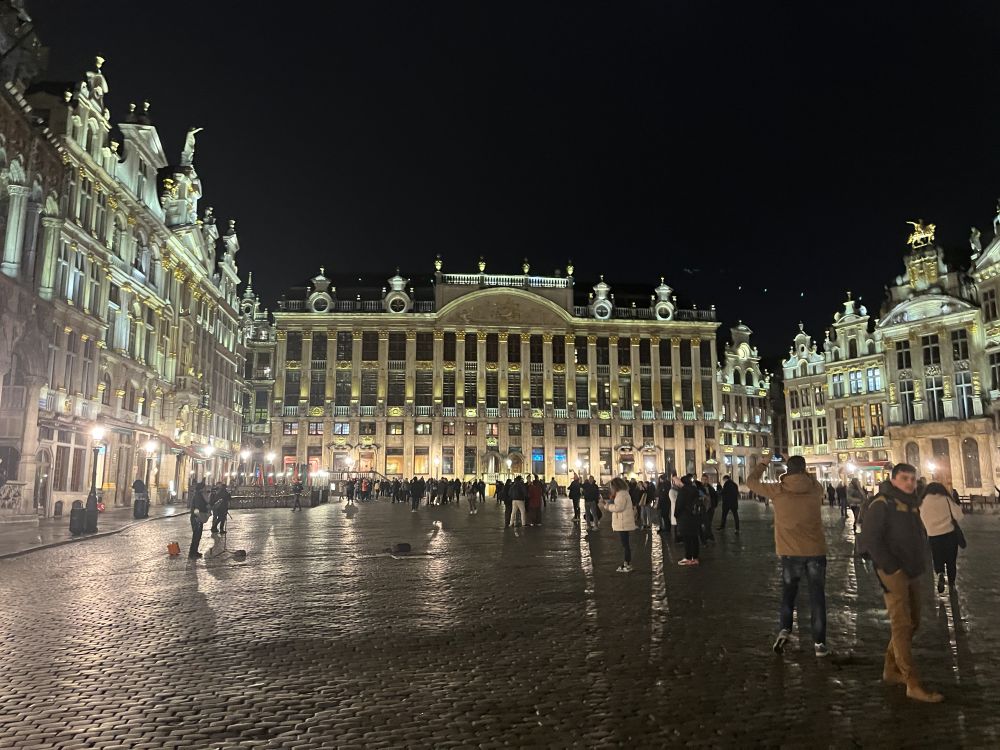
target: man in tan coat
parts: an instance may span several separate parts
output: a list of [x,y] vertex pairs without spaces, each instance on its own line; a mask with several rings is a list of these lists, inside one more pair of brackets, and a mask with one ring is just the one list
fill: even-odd
[[806,464],[803,456],[790,456],[787,462],[787,470],[776,483],[761,483],[761,478],[766,468],[766,462],[757,463],[745,482],[752,492],[770,498],[773,503],[776,553],[780,556],[782,567],[782,598],[779,617],[779,632],[773,647],[775,653],[782,653],[791,633],[799,582],[802,577],[807,578],[811,610],[811,623],[815,654],[819,657],[826,657],[830,652],[826,644],[825,576],[826,568],[826,543],[822,525],[821,511],[825,494],[823,488],[815,478],[806,472]]

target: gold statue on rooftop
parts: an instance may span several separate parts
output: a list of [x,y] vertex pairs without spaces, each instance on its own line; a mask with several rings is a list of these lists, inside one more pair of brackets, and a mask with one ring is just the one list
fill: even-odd
[[912,248],[916,248],[931,244],[934,241],[936,224],[925,224],[921,218],[916,221],[907,221],[913,228],[907,242]]

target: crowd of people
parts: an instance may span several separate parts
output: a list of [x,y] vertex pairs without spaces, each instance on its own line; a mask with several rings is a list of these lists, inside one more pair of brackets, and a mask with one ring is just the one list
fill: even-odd
[[[822,518],[823,502],[838,506],[846,524],[849,510],[854,531],[861,527],[856,549],[877,575],[889,617],[891,634],[884,658],[883,681],[904,686],[908,697],[925,702],[941,702],[942,694],[924,688],[913,662],[912,639],[920,620],[920,579],[925,571],[927,546],[931,550],[938,594],[956,590],[957,555],[966,542],[959,523],[964,516],[957,494],[938,482],[926,483],[913,466],[903,463],[894,466],[890,477],[871,494],[854,477],[836,487],[822,484],[807,470],[802,456],[790,456],[786,471],[777,482],[762,482],[767,463],[758,463],[745,480],[751,495],[767,499],[773,511],[775,551],[781,562],[781,591],[775,653],[782,654],[792,634],[799,583],[804,581],[809,590],[810,626],[816,657],[828,656],[825,591],[827,545]],[[565,491],[572,503],[573,523],[587,522],[586,534],[599,532],[606,514],[623,550],[618,573],[632,573],[631,532],[638,530],[656,530],[666,544],[671,538],[685,550],[679,566],[698,567],[702,547],[715,542],[714,531],[724,531],[731,515],[735,533],[740,534],[740,486],[728,475],[716,484],[710,477],[674,474],[651,481],[614,477],[605,489],[591,476],[574,476]],[[409,505],[414,513],[421,506],[466,502],[470,516],[477,514],[488,496],[484,477],[469,480],[424,478],[374,480],[362,477],[346,481],[342,489],[348,504],[382,498]],[[491,490],[496,504],[504,507],[504,529],[542,526],[544,508],[559,495],[560,488],[554,477],[546,484],[540,476],[530,474],[496,481]],[[202,557],[198,550],[204,524],[212,517],[212,534],[225,534],[230,498],[225,482],[208,489],[202,481],[192,490],[190,558]],[[719,526],[714,521],[719,504],[722,508]]]

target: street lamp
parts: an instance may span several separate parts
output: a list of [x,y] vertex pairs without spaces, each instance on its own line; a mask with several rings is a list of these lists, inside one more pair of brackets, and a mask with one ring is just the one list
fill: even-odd
[[508,458],[507,458],[505,462],[507,468],[508,478],[510,477],[512,464],[512,459]]
[[931,475],[931,479],[934,480],[935,478],[934,474],[936,469],[936,464],[932,461],[928,461],[926,465],[927,470]]
[[[272,451],[267,453],[265,457],[270,468],[270,472],[267,474],[267,478],[273,478],[274,474],[274,467],[275,453]],[[266,492],[267,481],[264,481],[265,490]]]
[[439,475],[439,470],[441,461],[440,457],[436,456],[435,456],[433,460],[435,468],[435,476]]
[[101,444],[106,434],[106,429],[99,425],[95,425],[90,432],[93,442],[92,483],[86,502],[85,532],[96,532],[98,528],[97,523],[98,512],[97,507],[98,502],[96,485],[97,473],[97,464],[101,448]]
[[249,449],[243,449],[240,454],[242,464],[237,476],[237,480],[242,483],[246,481],[246,476],[248,472],[248,464],[251,453]]

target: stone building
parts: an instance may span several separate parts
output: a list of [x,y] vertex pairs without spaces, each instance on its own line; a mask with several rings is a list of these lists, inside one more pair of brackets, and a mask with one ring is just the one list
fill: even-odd
[[720,417],[720,441],[723,459],[722,475],[731,475],[737,483],[742,484],[752,467],[761,461],[770,462],[773,455],[772,420],[769,398],[770,390],[770,376],[760,369],[760,358],[756,348],[750,345],[751,330],[741,322],[731,330],[731,341],[726,345],[718,373],[719,388],[721,392]]
[[258,406],[271,396],[269,451],[276,455],[266,473],[372,471],[391,477],[421,475],[472,477],[531,472],[565,481],[574,470],[606,479],[617,473],[644,476],[666,471],[717,473],[719,402],[714,310],[680,309],[672,289],[662,282],[650,294],[617,298],[603,277],[586,296],[577,297],[573,266],[549,276],[533,275],[526,261],[520,274],[489,274],[482,259],[477,273],[444,274],[439,258],[430,284],[417,285],[397,274],[380,289],[339,289],[323,270],[304,288],[291,290],[274,314],[275,338],[273,351],[251,344],[252,371],[263,377],[254,383],[253,412],[264,423]]
[[894,280],[874,327],[865,309],[849,297],[836,317],[820,352],[801,328],[783,365],[790,451],[804,455],[811,470],[821,478],[843,480],[855,475],[870,487],[886,476],[892,463],[905,461],[918,467],[921,474],[954,487],[963,495],[992,494],[995,469],[996,398],[983,385],[983,377],[993,377],[993,363],[1000,369],[1000,329],[995,330],[992,344],[983,320],[996,321],[996,277],[1000,241],[996,237],[983,252],[976,229],[971,240],[973,251],[971,274],[947,267],[941,248],[934,243],[934,226],[914,222],[905,261],[905,273]]
[[241,436],[244,348],[238,308],[236,254],[240,248],[233,221],[220,238],[211,209],[197,210],[204,190],[194,164],[195,132],[189,132],[177,165],[169,164],[147,106],[133,107],[123,122],[114,123],[104,99],[110,88],[99,59],[81,81],[68,83],[7,81],[0,102],[4,116],[0,120],[0,224],[3,228],[3,338],[0,342],[0,448],[8,482],[20,488],[18,501],[5,500],[7,516],[43,517],[87,495],[96,459],[96,482],[106,504],[129,505],[133,480],[148,478],[154,502],[184,491],[192,479],[231,473],[236,465]]
[[843,311],[835,314],[831,329],[827,329],[822,352],[818,352],[810,336],[800,328],[783,366],[790,453],[804,456],[809,467],[821,480],[844,481],[851,476],[858,476],[862,483],[872,486],[883,479],[890,459],[885,438],[887,395],[882,337],[871,330],[871,319],[865,307],[854,300],[849,292]]

